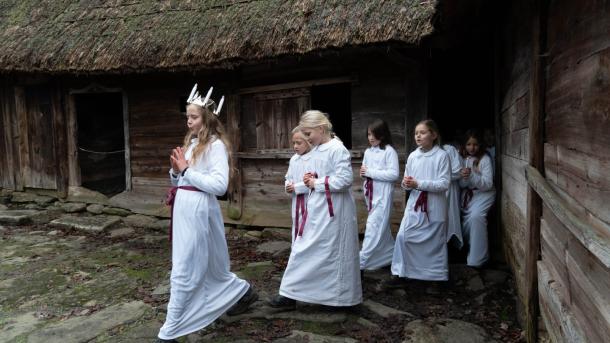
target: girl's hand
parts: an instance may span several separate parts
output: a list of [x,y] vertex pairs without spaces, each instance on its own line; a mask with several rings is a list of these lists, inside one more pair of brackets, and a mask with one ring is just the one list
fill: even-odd
[[462,178],[466,179],[470,176],[471,172],[471,169],[469,168],[462,168],[460,172]]
[[367,169],[365,165],[363,164],[360,169],[360,175],[361,177],[365,177]]
[[417,182],[413,177],[409,176],[407,176],[404,181],[405,185],[409,188],[415,189],[418,187],[418,183]]
[[306,173],[304,176],[303,180],[307,187],[311,189],[313,189],[315,185],[315,179],[312,173]]
[[286,192],[290,193],[294,192],[294,185],[291,181],[290,183],[286,184],[285,188]]
[[172,169],[181,173],[184,169],[188,167],[188,162],[186,161],[183,149],[180,147],[176,147],[178,148],[173,149],[172,154],[170,157],[170,160],[172,165]]

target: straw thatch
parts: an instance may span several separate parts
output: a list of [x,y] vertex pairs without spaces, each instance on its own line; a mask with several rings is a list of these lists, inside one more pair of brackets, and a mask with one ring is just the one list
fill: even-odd
[[435,11],[436,0],[203,0],[196,1],[102,0],[75,1],[63,0],[0,0],[0,71],[59,72],[125,72],[149,70],[168,70],[219,67],[229,67],[248,61],[288,54],[302,54],[318,50],[393,41],[415,44],[424,36],[432,32],[432,17]]

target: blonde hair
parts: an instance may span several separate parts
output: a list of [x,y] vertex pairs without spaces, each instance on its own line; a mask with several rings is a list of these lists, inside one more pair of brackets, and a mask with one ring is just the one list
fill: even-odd
[[311,148],[311,144],[303,132],[301,127],[299,126],[298,126],[294,128],[293,129],[291,132],[291,139],[296,134],[300,135],[302,139],[306,142],[309,148]]
[[189,130],[185,136],[183,144],[183,148],[186,150],[190,144],[190,140],[196,136],[198,139],[198,143],[194,148],[188,164],[193,165],[202,154],[207,151],[207,150],[214,139],[218,139],[223,142],[227,150],[230,174],[230,179],[234,173],[231,143],[228,141],[226,132],[223,125],[215,114],[210,109],[194,104],[190,104],[186,107],[191,107],[195,108],[202,118],[202,128],[196,133],[194,133]]
[[303,128],[311,128],[322,127],[325,133],[328,133],[331,138],[339,139],[332,130],[333,127],[332,124],[328,118],[328,114],[317,110],[308,110],[302,114],[299,123],[298,127]]

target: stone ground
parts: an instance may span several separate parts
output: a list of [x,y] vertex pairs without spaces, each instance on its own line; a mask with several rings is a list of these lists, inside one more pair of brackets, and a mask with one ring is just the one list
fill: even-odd
[[[63,204],[40,200],[0,206],[0,342],[152,342],[164,320],[169,289],[168,281],[170,266],[167,220],[133,214],[106,206]],[[233,270],[254,285],[261,298],[248,313],[235,317],[224,316],[207,328],[180,339],[181,342],[519,342],[523,340],[522,330],[516,321],[515,294],[511,275],[502,268],[475,270],[459,264],[451,264],[451,280],[443,285],[412,281],[399,290],[380,290],[379,283],[389,277],[388,269],[365,273],[363,287],[365,300],[363,304],[349,309],[338,309],[299,303],[296,311],[278,312],[266,306],[263,300],[277,293],[281,276],[289,254],[290,238],[287,230],[280,229],[226,228]]]

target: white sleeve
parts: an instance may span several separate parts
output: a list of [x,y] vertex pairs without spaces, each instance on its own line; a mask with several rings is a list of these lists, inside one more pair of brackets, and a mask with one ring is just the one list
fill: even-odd
[[411,189],[404,184],[404,177],[406,177],[410,175],[411,174],[412,162],[413,164],[410,154],[409,156],[405,167],[405,171],[403,176],[403,180],[401,180],[401,188],[403,188],[405,190],[410,191]]
[[208,160],[211,165],[209,171],[205,173],[196,170],[192,168],[187,169],[185,173],[184,178],[188,183],[202,191],[218,196],[220,196],[226,193],[228,185],[229,174],[228,155],[224,144],[215,142],[211,144],[207,154],[209,154]]
[[[343,147],[331,153],[331,158],[333,165],[334,174],[329,175],[329,188],[331,192],[338,192],[347,190],[352,185],[353,179],[353,173],[351,165],[351,157],[349,151]],[[325,178],[315,179],[315,191],[320,192],[325,192]]]
[[460,174],[463,164],[462,159],[458,152],[455,148],[452,147],[447,150],[450,159],[451,171],[451,181],[459,180],[461,177],[461,172]]
[[177,186],[179,181],[180,175],[179,173],[175,173],[173,169],[171,167],[169,171],[170,181],[173,186]]
[[472,188],[476,188],[482,191],[487,191],[493,189],[493,168],[489,156],[484,155],[481,160],[479,164],[479,172],[472,172],[469,178],[469,186]]
[[438,179],[428,180],[416,180],[418,184],[417,190],[420,190],[432,192],[442,192],[446,191],[449,187],[450,181],[450,164],[448,155],[444,152],[439,159],[438,172]]
[[387,182],[392,182],[396,181],[399,177],[398,156],[395,150],[387,148],[388,150],[385,154],[385,158],[389,166],[385,169],[372,169],[368,167],[365,176],[369,177],[375,180]]

